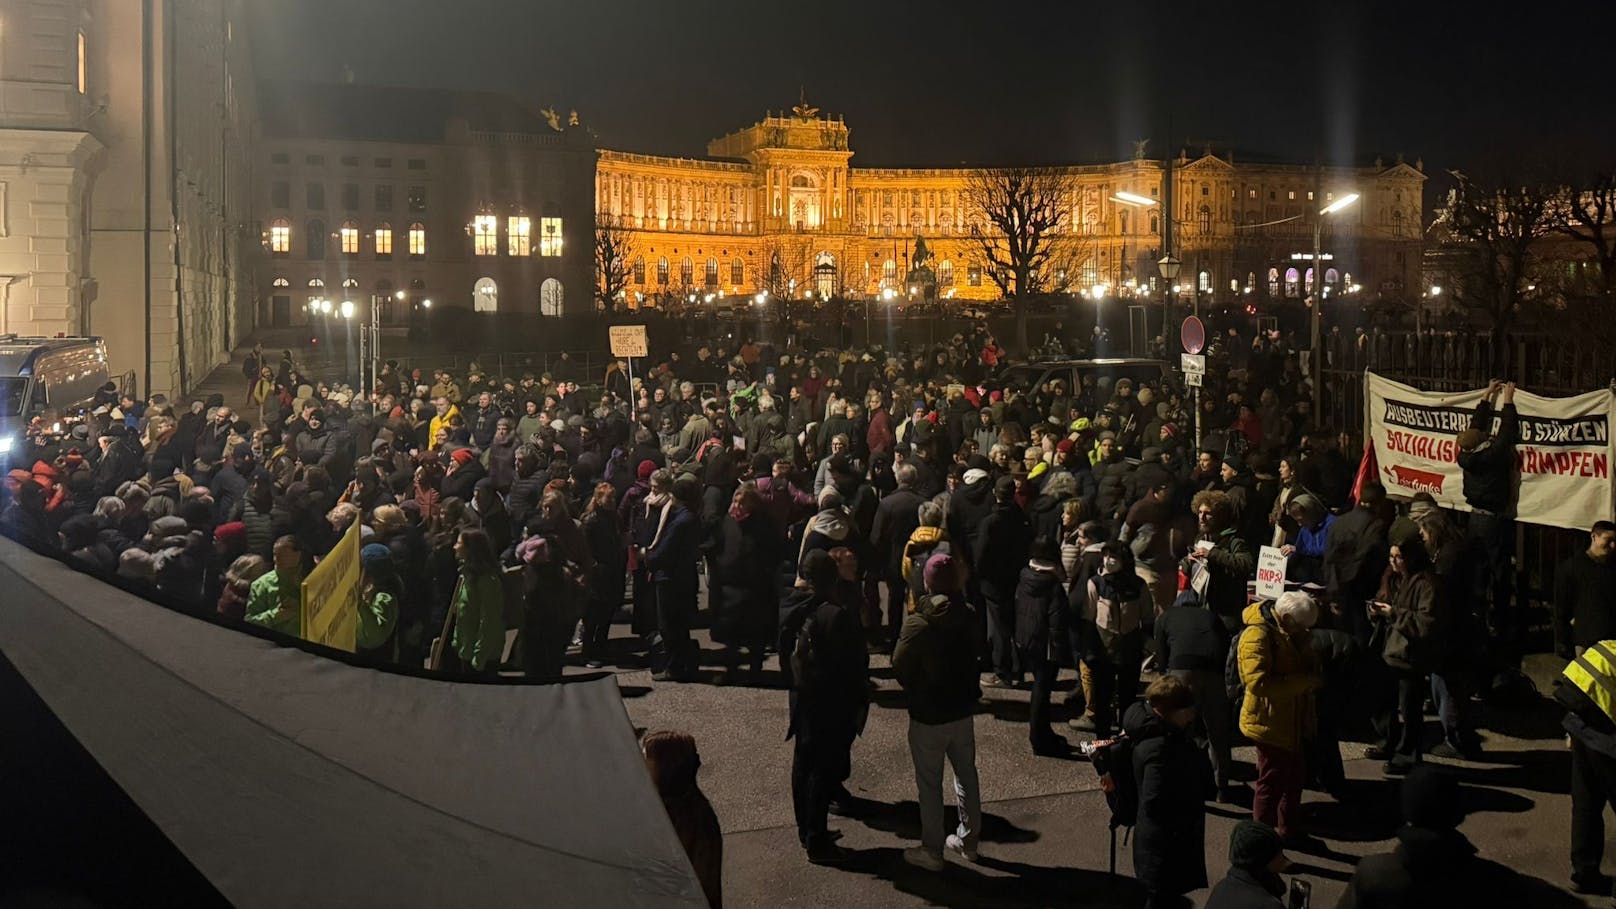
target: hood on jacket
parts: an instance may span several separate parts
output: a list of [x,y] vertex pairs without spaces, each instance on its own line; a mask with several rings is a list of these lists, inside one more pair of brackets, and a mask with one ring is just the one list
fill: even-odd
[[807,533],[817,532],[834,541],[839,542],[847,538],[850,532],[850,527],[846,514],[842,509],[825,509],[815,514],[808,524]]
[[1167,724],[1143,701],[1136,701],[1127,711],[1122,722],[1122,729],[1133,742],[1135,747],[1146,740],[1163,736],[1167,733]]
[[1242,624],[1247,627],[1267,624],[1277,627],[1277,624],[1272,614],[1272,608],[1263,602],[1256,602],[1248,605],[1242,612]]
[[930,594],[917,599],[914,612],[931,624],[941,625],[968,619],[968,612],[962,594]]

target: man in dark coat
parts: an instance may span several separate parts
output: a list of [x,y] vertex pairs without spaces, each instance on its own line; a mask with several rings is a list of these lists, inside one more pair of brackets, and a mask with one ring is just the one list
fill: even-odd
[[1049,720],[1051,690],[1060,667],[1072,663],[1066,626],[1067,598],[1062,582],[1057,543],[1050,537],[1041,537],[1032,541],[1027,550],[1029,557],[1023,564],[1014,596],[1015,621],[1014,639],[1023,667],[1033,676],[1029,718],[1029,742],[1036,755],[1065,756],[1071,751],[1065,740],[1054,731]]
[[1132,767],[1139,794],[1133,844],[1135,876],[1147,893],[1147,907],[1175,905],[1174,898],[1208,885],[1205,863],[1205,801],[1212,793],[1212,781],[1206,757],[1186,733],[1195,716],[1194,691],[1180,679],[1164,675],[1147,688],[1145,700],[1131,705],[1123,721],[1124,730],[1133,744]]
[[993,483],[994,509],[979,525],[971,543],[971,562],[976,564],[981,593],[987,608],[993,672],[983,678],[983,683],[994,687],[1011,687],[1021,682],[1025,671],[1016,648],[1017,584],[1027,563],[1032,531],[1027,516],[1014,502],[1015,480],[1003,475]]
[[655,591],[658,627],[662,645],[666,652],[666,662],[662,670],[653,675],[655,681],[690,681],[698,669],[699,646],[690,636],[690,625],[695,614],[699,583],[697,572],[702,532],[698,511],[701,494],[701,482],[693,476],[684,473],[674,482],[672,490],[675,501],[665,523],[645,557]]
[[1334,521],[1327,532],[1324,561],[1324,581],[1331,601],[1336,604],[1346,630],[1352,631],[1361,646],[1368,644],[1372,629],[1364,605],[1374,597],[1387,564],[1388,551],[1387,526],[1378,513],[1385,496],[1384,489],[1379,483],[1365,483],[1360,491],[1357,506]]
[[976,614],[978,625],[978,646],[983,662],[989,662],[986,606],[974,557],[974,544],[982,524],[994,507],[993,484],[989,471],[991,464],[984,455],[976,454],[969,458],[962,482],[951,493],[948,500],[945,527],[954,551],[965,563],[967,599]]
[[906,463],[897,465],[893,472],[898,488],[879,501],[871,532],[871,544],[874,557],[881,560],[880,567],[887,585],[886,622],[891,637],[895,642],[904,619],[904,607],[907,582],[902,575],[901,563],[904,548],[919,522],[919,507],[925,500],[915,489],[917,475],[914,466]]
[[1225,878],[1214,887],[1204,909],[1286,909],[1282,899],[1286,892],[1285,880],[1279,875],[1290,863],[1284,853],[1281,838],[1275,830],[1263,823],[1248,819],[1238,823],[1230,835],[1229,856],[1231,866]]
[[814,549],[803,556],[799,573],[808,586],[788,600],[789,611],[782,625],[779,647],[782,669],[791,687],[788,739],[794,739],[792,790],[799,839],[813,864],[840,864],[851,855],[833,841],[827,826],[829,808],[851,771],[851,747],[867,716],[867,655],[857,615],[837,602],[838,566],[829,552]]
[[1598,521],[1591,528],[1588,548],[1572,555],[1560,564],[1556,570],[1553,603],[1553,622],[1556,653],[1568,661],[1600,641],[1616,639],[1616,557],[1616,525],[1608,521]]
[[1410,772],[1402,786],[1402,803],[1405,825],[1396,834],[1398,844],[1392,852],[1369,856],[1360,860],[1336,909],[1376,909],[1412,906],[1530,906],[1523,880],[1511,869],[1479,857],[1475,846],[1457,829],[1464,815],[1458,783],[1450,773],[1432,766],[1421,766]]
[[215,524],[228,523],[238,519],[246,496],[247,488],[247,477],[251,475],[253,468],[251,444],[244,442],[236,446],[229,460],[215,475],[209,486],[215,501]]

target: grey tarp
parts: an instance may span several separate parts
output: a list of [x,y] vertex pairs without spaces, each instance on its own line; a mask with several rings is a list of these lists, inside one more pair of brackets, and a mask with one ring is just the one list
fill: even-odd
[[222,895],[237,906],[353,905],[704,907],[701,890],[647,775],[615,682],[609,678],[567,684],[506,686],[447,682],[356,667],[172,612],[0,539],[0,651],[91,756]]

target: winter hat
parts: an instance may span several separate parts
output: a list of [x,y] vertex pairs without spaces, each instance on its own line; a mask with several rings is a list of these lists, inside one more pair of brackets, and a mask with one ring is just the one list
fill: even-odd
[[1068,453],[1074,448],[1074,442],[1069,438],[1062,438],[1056,445],[1056,451],[1063,454]]
[[246,528],[244,522],[232,522],[218,525],[214,531],[215,542],[244,543],[246,538]]
[[939,553],[934,555],[926,562],[923,573],[924,589],[933,594],[955,594],[960,590],[959,575],[952,557],[946,553]]
[[1162,453],[1161,448],[1154,446],[1143,448],[1141,455],[1141,462],[1151,462],[1159,460]]
[[1014,495],[1015,489],[1015,480],[1010,476],[1004,475],[995,480],[993,491],[996,498],[1007,499]]
[[1245,464],[1243,458],[1238,454],[1230,454],[1223,457],[1222,464],[1229,467],[1237,473],[1242,473],[1245,469]]
[[991,469],[992,465],[986,456],[979,453],[970,456],[966,461],[966,465],[969,469],[986,471]]
[[372,543],[364,546],[360,553],[360,560],[363,571],[373,577],[388,577],[394,573],[394,567],[388,546],[378,543]]
[[1283,855],[1283,842],[1274,829],[1258,821],[1249,819],[1238,822],[1230,836],[1229,856],[1230,864],[1235,867],[1250,870],[1266,868],[1277,857]]
[[463,465],[473,460],[475,456],[471,450],[467,448],[463,448],[452,451],[449,458],[457,464]]
[[1405,778],[1402,788],[1402,807],[1404,819],[1409,825],[1435,830],[1450,830],[1458,826],[1464,816],[1458,783],[1451,774],[1430,765],[1423,764],[1414,768]]
[[647,481],[657,468],[653,461],[647,459],[640,462],[637,467],[636,472],[637,478],[642,481]]
[[1100,433],[1098,437],[1098,441],[1112,440],[1116,440],[1116,433],[1109,430],[1105,430]]
[[1179,431],[1175,423],[1168,422],[1163,424],[1160,430],[1163,440],[1176,438]]

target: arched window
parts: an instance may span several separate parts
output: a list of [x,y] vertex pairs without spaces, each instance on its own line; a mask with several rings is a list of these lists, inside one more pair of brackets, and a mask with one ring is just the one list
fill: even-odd
[[719,266],[716,258],[708,258],[705,264],[704,275],[704,285],[710,288],[717,286],[719,277]]
[[1130,211],[1126,209],[1121,209],[1118,213],[1119,218],[1120,232],[1123,235],[1127,235],[1129,232]]
[[669,282],[669,263],[666,257],[661,257],[658,262],[657,269],[657,283],[665,287]]
[[478,312],[495,312],[498,308],[498,290],[496,282],[492,278],[482,277],[474,284],[474,310]]
[[540,283],[540,315],[549,317],[560,316],[564,313],[564,288],[562,282],[551,276]]
[[1212,276],[1210,271],[1206,270],[1202,270],[1198,272],[1197,281],[1197,287],[1200,292],[1210,292],[1212,289]]
[[360,231],[357,221],[347,220],[342,223],[339,233],[340,251],[344,256],[356,256],[360,250]]
[[393,235],[390,223],[384,222],[375,228],[373,236],[375,255],[379,258],[388,258],[392,257]]
[[271,222],[269,234],[270,250],[273,255],[285,256],[289,254],[291,233],[290,222],[283,218],[279,218]]
[[737,258],[732,261],[730,266],[731,276],[731,285],[738,287],[744,283],[744,266],[741,259]]
[[632,276],[633,282],[637,285],[643,285],[645,282],[645,264],[642,256],[637,256],[634,261],[632,268]]
[[419,222],[415,222],[410,225],[408,237],[408,247],[409,255],[413,258],[425,257],[426,251],[426,233],[424,225]]
[[883,265],[883,282],[890,285],[896,281],[897,277],[897,266],[895,260],[891,259],[887,259]]
[[836,296],[838,289],[836,258],[827,251],[821,251],[816,257],[816,264],[813,270],[813,288],[815,293],[825,298]]
[[1339,275],[1336,269],[1332,267],[1326,269],[1324,273],[1325,285],[1325,293],[1334,295],[1340,292],[1339,281]]
[[355,289],[359,287],[359,283],[357,279],[350,277],[343,279],[342,285],[345,290]]
[[290,287],[290,282],[284,277],[277,277],[272,281],[272,286],[278,288],[286,288]]
[[1198,225],[1199,229],[1202,234],[1211,234],[1211,208],[1205,204],[1199,207],[1198,216]]
[[1300,294],[1299,288],[1300,274],[1296,268],[1290,267],[1285,271],[1284,290],[1285,297],[1290,298],[1297,298]]
[[326,244],[325,229],[323,221],[316,219],[307,222],[306,257],[310,259],[324,259]]
[[1160,230],[1158,213],[1152,211],[1149,216],[1149,227],[1151,234],[1158,234]]
[[689,256],[682,258],[681,267],[681,286],[686,287],[692,286],[693,280],[693,261]]
[[1402,210],[1394,208],[1391,211],[1392,232],[1394,237],[1400,237],[1404,236],[1404,214]]
[[323,289],[325,285],[323,279],[317,277],[309,280],[308,285],[311,288],[316,288]]
[[1304,293],[1311,296],[1314,292],[1314,269],[1310,267],[1305,270],[1304,287]]
[[945,259],[940,262],[937,271],[937,279],[939,286],[946,287],[952,286],[954,282],[954,268],[953,263],[949,260]]
[[1268,288],[1267,293],[1269,297],[1278,298],[1280,294],[1279,276],[1279,272],[1277,268],[1272,267],[1268,270],[1267,277]]

